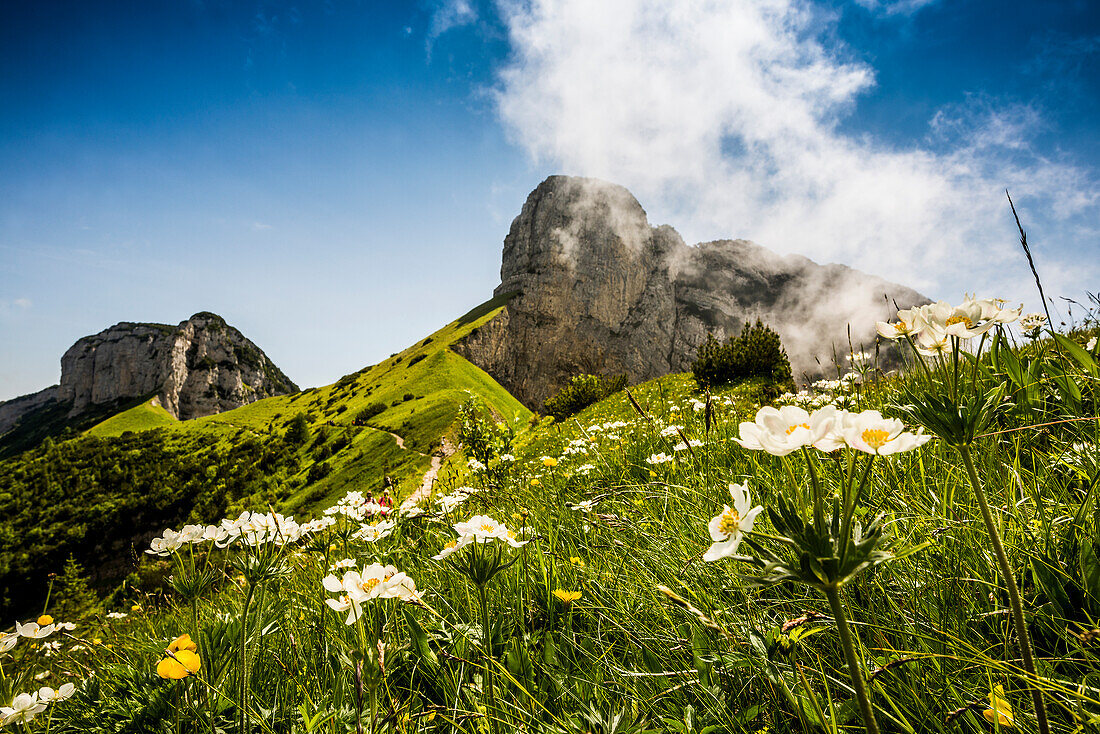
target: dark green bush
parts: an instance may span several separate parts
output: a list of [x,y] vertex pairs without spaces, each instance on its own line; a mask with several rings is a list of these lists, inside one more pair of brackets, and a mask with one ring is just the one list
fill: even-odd
[[411,358],[407,365],[407,368],[412,366],[419,362],[428,356],[425,354],[420,354]]
[[313,464],[310,468],[307,475],[307,483],[311,484],[324,478],[330,474],[332,470],[330,466],[325,462],[323,461],[318,463]]
[[290,422],[285,434],[285,441],[292,446],[297,446],[306,442],[309,437],[309,425],[308,421],[304,415],[299,412]]
[[385,411],[387,407],[384,403],[376,402],[369,405],[357,413],[356,420],[361,422],[365,422]]
[[560,421],[577,413],[586,407],[627,387],[627,377],[623,375],[610,376],[582,374],[574,376],[566,386],[554,396],[544,402],[544,408],[549,415]]
[[723,344],[709,334],[706,342],[699,347],[697,359],[692,366],[692,371],[698,385],[702,388],[707,388],[750,380],[758,381],[765,395],[774,398],[784,391],[794,388],[789,361],[776,332],[758,320],[755,324],[745,323],[739,336],[730,338]]

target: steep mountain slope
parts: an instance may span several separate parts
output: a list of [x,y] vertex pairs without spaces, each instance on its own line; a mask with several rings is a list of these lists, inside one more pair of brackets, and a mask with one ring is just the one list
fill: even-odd
[[720,339],[739,332],[743,323],[760,318],[780,333],[797,377],[820,374],[836,352],[847,352],[849,323],[855,345],[874,342],[873,323],[892,314],[893,300],[903,307],[929,301],[915,291],[839,265],[819,265],[804,257],[780,256],[746,240],[723,240],[688,247],[671,226],[651,227],[639,202],[623,187],[593,179],[550,176],[531,193],[505,238],[498,295],[517,294],[500,317],[458,345],[458,351],[488,372],[528,406],[537,407],[577,372],[626,373],[633,383],[689,368],[708,332]]
[[503,421],[525,424],[531,413],[484,372],[449,349],[452,344],[497,315],[507,299],[490,301],[402,352],[325,387],[263,399],[234,410],[180,422],[147,401],[92,428],[87,435],[65,441],[46,440],[36,448],[0,463],[0,612],[39,601],[46,590],[46,573],[60,569],[71,554],[91,569],[100,584],[106,584],[129,572],[136,547],[168,525],[212,520],[246,509],[271,506],[286,513],[311,514],[352,489],[379,492],[389,480],[398,498],[418,488],[462,404],[475,396]]

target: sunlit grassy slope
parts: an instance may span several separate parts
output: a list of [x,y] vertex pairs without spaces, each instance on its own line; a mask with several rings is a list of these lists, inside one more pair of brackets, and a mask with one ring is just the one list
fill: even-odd
[[94,426],[87,431],[87,435],[102,438],[119,436],[127,431],[139,431],[167,426],[177,422],[168,411],[151,399],[127,410],[110,417]]
[[[290,491],[279,497],[282,510],[299,512],[318,504],[326,504],[350,489],[378,489],[387,475],[395,480],[400,495],[416,487],[430,463],[430,456],[453,422],[459,406],[473,394],[506,421],[526,421],[531,413],[485,372],[451,350],[450,346],[497,315],[511,296],[507,295],[488,301],[424,339],[385,360],[344,377],[332,385],[308,389],[294,395],[271,397],[224,413],[183,422],[153,424],[149,417],[132,409],[97,426],[98,435],[118,435],[125,430],[141,430],[140,420],[148,421],[147,428],[166,427],[176,434],[217,436],[226,443],[245,436],[263,437],[272,434],[283,434],[298,414],[304,415],[310,427],[309,447],[320,449],[311,453],[290,481]],[[365,426],[354,426],[356,416],[368,406],[383,404],[386,409],[368,419]],[[309,482],[310,468],[321,461],[326,462],[331,473]],[[336,444],[348,444],[326,457],[323,445]],[[403,437],[406,446],[402,449],[388,431]]]

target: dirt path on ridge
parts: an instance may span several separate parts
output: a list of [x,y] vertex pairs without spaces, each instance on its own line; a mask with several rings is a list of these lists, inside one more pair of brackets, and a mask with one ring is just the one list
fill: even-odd
[[429,497],[440,469],[444,461],[455,452],[455,448],[447,439],[443,438],[439,449],[431,455],[431,462],[430,469],[424,474],[420,488],[401,503],[401,509],[406,509],[418,504]]

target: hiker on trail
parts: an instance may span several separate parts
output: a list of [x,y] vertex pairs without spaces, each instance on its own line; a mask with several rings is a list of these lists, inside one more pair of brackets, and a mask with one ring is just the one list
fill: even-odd
[[383,490],[382,495],[379,501],[379,505],[381,506],[383,514],[387,514],[393,509],[393,500],[388,488]]

